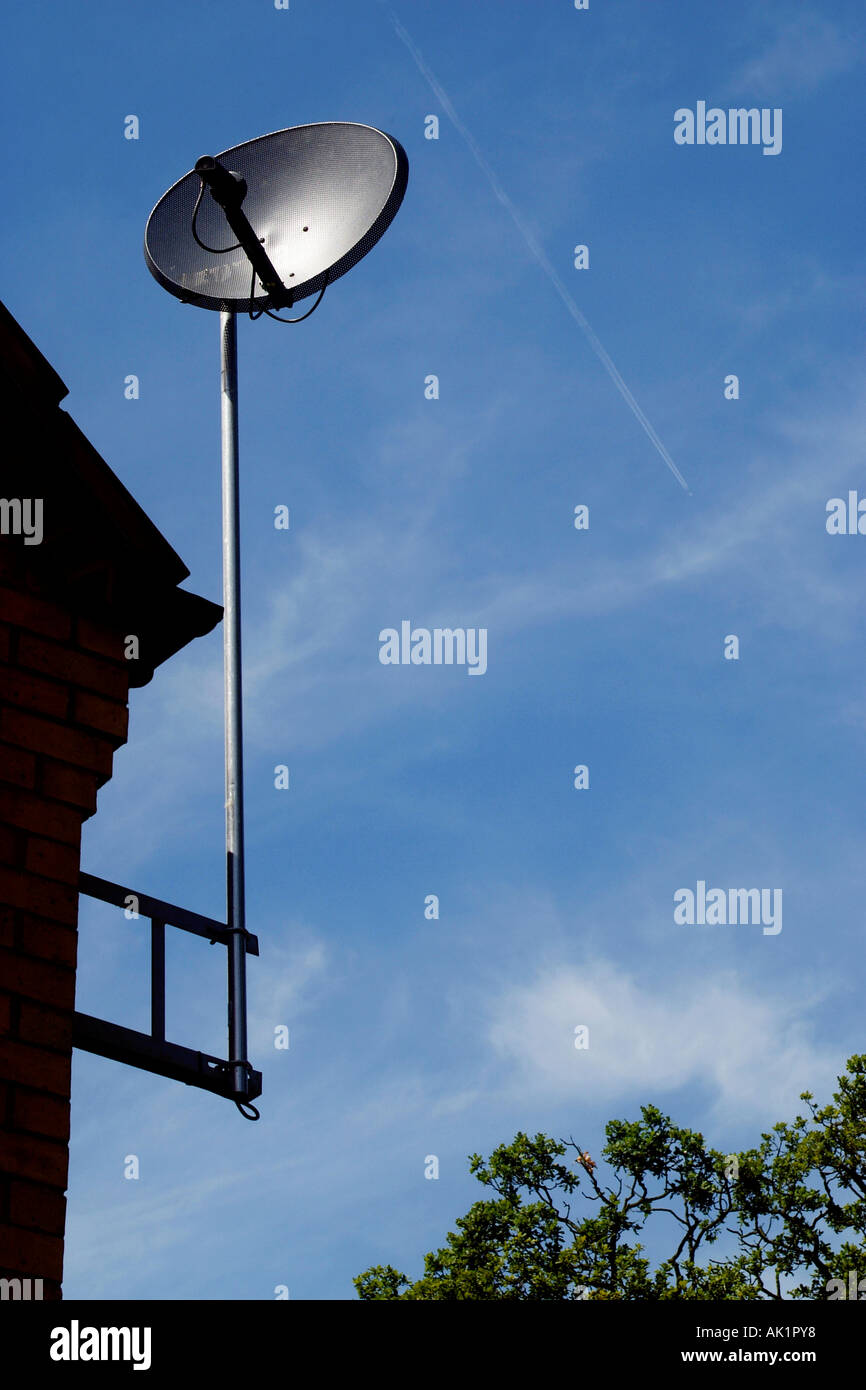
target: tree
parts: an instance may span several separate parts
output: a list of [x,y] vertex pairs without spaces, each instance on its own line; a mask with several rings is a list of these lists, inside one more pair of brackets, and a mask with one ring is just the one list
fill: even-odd
[[[425,1256],[423,1277],[414,1282],[391,1265],[371,1267],[353,1281],[360,1299],[667,1300],[772,1300],[834,1297],[832,1280],[847,1281],[852,1270],[866,1272],[866,1054],[850,1058],[832,1103],[819,1110],[810,1092],[801,1093],[808,1112],[763,1134],[759,1147],[728,1156],[706,1147],[701,1134],[675,1125],[652,1104],[641,1108],[639,1121],[610,1120],[601,1157],[611,1177],[604,1182],[598,1164],[578,1142],[519,1132],[510,1144],[498,1146],[487,1161],[472,1154],[469,1170],[497,1196],[476,1202],[449,1235],[446,1246]],[[653,1267],[637,1237],[651,1220],[675,1232],[669,1256]],[[714,1260],[709,1250],[722,1237],[729,1252]]]

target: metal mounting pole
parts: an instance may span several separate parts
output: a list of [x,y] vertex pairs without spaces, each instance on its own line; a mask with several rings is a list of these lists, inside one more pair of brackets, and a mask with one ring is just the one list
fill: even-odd
[[240,1100],[248,1094],[244,874],[240,553],[238,428],[237,421],[237,325],[235,312],[221,312],[221,416],[224,642],[226,867],[227,875],[227,925],[232,935],[228,950],[228,1030],[233,1094]]

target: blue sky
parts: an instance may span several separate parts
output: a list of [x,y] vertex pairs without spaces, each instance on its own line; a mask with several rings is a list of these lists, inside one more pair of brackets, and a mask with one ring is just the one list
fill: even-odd
[[[264,1073],[261,1123],[248,1124],[224,1101],[84,1054],[74,1056],[66,1297],[264,1299],[286,1284],[293,1299],[351,1299],[353,1275],[384,1261],[411,1272],[480,1194],[465,1159],[525,1130],[574,1136],[597,1153],[606,1121],[652,1101],[727,1152],[794,1111],[806,1086],[826,1098],[848,1055],[862,1049],[864,837],[863,537],[826,534],[826,502],[865,487],[862,372],[863,21],[859,6],[593,0],[584,13],[565,0],[291,2],[66,6],[53,1],[6,16],[2,100],[7,134],[2,298],[69,385],[68,410],[190,567],[190,589],[220,600],[218,318],[165,294],[145,269],[140,243],[150,207],[201,156],[290,124],[348,119],[393,132],[410,156],[410,187],[393,227],[302,327],[239,323],[244,574],[248,919],[263,951],[250,965],[252,1058]],[[83,868],[214,916],[223,915],[222,642],[218,631],[176,657],[131,698],[130,736],[84,835]],[[146,1028],[148,954],[142,925],[83,906],[78,1007]],[[172,934],[167,1031],[172,1040],[224,1055],[224,952]],[[698,104],[783,109],[783,150],[675,145],[673,112]],[[379,631],[412,624],[488,629],[488,670],[379,664]],[[675,924],[672,895],[695,884],[783,889],[783,930]],[[580,307],[689,486],[686,493],[615,387],[559,291]],[[454,106],[458,130],[413,56],[407,38]],[[276,505],[291,507],[291,531],[273,529]],[[289,765],[291,790],[274,790],[273,768]],[[140,376],[140,400],[123,399],[126,374]],[[425,895],[440,896],[439,921],[424,920]],[[122,138],[126,115],[139,115],[140,140]],[[123,1179],[125,1155],[139,1156],[140,1180]],[[590,789],[573,789],[575,765],[589,765]],[[573,268],[575,245],[589,245],[590,269]],[[575,505],[590,507],[590,529],[574,530]],[[739,636],[740,660],[723,659],[726,635]],[[439,141],[423,138],[427,115],[441,117]],[[278,1024],[290,1027],[290,1051],[272,1046]],[[589,1050],[572,1046],[578,1024],[590,1027]],[[440,399],[424,399],[427,375],[440,377]],[[740,399],[723,397],[729,373],[739,376]]]

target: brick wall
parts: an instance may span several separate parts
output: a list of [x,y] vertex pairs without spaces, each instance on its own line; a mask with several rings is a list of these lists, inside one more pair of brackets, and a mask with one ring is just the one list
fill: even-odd
[[[60,404],[68,388],[7,309],[0,303],[0,411],[4,424],[1,494],[44,501],[44,537],[31,547],[8,529],[7,516],[0,531],[0,1279],[43,1280],[43,1296],[60,1298],[68,1156],[72,1016],[74,1012],[79,858],[82,822],[95,812],[98,788],[111,776],[114,750],[126,740],[128,687],[146,686],[159,666],[191,641],[212,631],[223,614],[218,606],[180,587],[189,574],[185,564]],[[124,661],[123,638],[128,633],[140,639],[136,660]]]
[[81,825],[96,809],[98,788],[111,776],[113,753],[126,739],[129,669],[123,658],[122,634],[67,609],[35,587],[19,547],[0,547],[0,1277],[42,1279],[44,1298],[61,1298],[70,1108],[71,1036],[74,1006]]

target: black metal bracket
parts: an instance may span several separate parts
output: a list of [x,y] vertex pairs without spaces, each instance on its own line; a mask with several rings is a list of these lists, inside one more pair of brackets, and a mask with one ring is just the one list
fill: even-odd
[[[235,933],[223,923],[83,872],[79,876],[79,893],[123,909],[134,899],[136,913],[151,922],[151,1034],[146,1034],[75,1011],[73,1023],[73,1046],[235,1100],[252,1101],[262,1094],[262,1074],[249,1068],[247,1087],[241,1096],[233,1087],[233,1061],[221,1059],[167,1041],[165,1037],[165,927],[169,925],[228,947]],[[257,956],[260,952],[257,936],[244,931],[246,953]]]
[[226,169],[216,157],[203,156],[196,163],[194,171],[209,189],[214,199],[222,209],[229,225],[275,308],[292,307],[294,298],[282,281],[241,207],[248,190],[247,183],[240,175]]

